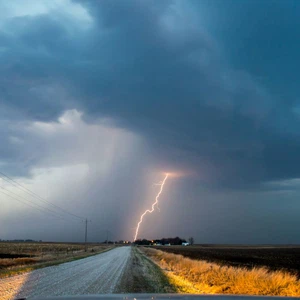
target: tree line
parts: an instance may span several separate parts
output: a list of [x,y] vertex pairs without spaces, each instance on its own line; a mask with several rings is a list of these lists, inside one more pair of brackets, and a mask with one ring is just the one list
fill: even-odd
[[[139,239],[134,242],[134,244],[141,245],[182,245],[182,243],[187,243],[186,239],[183,239],[179,237],[174,237],[176,238],[166,238],[151,240],[143,239]],[[192,238],[193,237],[189,238],[189,243],[192,244],[194,243],[194,239]]]

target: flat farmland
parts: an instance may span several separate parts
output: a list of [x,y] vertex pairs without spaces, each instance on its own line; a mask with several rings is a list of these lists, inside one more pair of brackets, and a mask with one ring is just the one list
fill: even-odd
[[157,246],[152,248],[176,254],[180,254],[191,259],[204,260],[222,265],[251,268],[264,266],[271,270],[284,270],[297,275],[300,279],[300,246],[222,246],[192,245],[194,246]]
[[115,246],[111,245],[99,244],[88,244],[86,248],[84,244],[76,243],[55,243],[35,242],[31,243],[25,242],[0,242],[0,278],[18,274],[42,267],[59,264],[60,263],[79,259],[103,252]]

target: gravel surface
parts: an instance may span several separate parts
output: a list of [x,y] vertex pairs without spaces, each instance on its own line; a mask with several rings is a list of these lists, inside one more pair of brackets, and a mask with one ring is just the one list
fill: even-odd
[[114,292],[130,256],[131,247],[119,247],[104,253],[83,259],[37,270],[24,274],[0,280],[0,299],[11,299],[25,297],[44,296],[42,297],[50,296],[73,295],[110,293]]

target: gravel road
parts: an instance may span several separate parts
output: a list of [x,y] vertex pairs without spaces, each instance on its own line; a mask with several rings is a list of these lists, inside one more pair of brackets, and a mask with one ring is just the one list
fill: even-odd
[[104,253],[83,259],[37,270],[24,274],[0,280],[0,299],[9,299],[25,297],[44,296],[79,295],[86,294],[114,293],[118,283],[122,277],[123,271],[130,257],[131,247],[119,247]]

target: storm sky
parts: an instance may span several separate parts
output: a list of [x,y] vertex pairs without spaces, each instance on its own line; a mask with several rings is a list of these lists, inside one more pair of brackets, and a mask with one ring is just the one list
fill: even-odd
[[0,8],[0,171],[27,189],[0,178],[0,239],[37,239],[55,241],[84,241],[84,218],[90,219],[88,241],[103,241],[108,233],[110,240],[132,240],[140,214],[151,205],[159,188],[158,184],[166,172],[172,173],[161,196],[158,210],[145,217],[138,237],[148,239],[175,236],[186,238],[192,235],[197,243],[300,243],[300,209],[300,106],[299,89],[300,67],[300,2],[296,0],[155,0],[85,1],[57,0],[1,0]]

